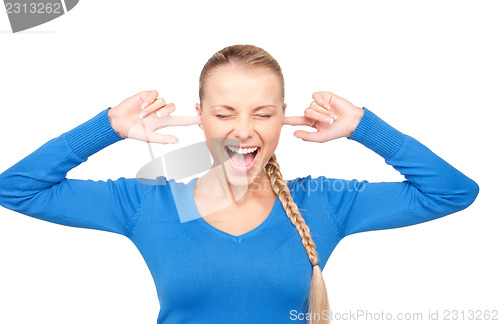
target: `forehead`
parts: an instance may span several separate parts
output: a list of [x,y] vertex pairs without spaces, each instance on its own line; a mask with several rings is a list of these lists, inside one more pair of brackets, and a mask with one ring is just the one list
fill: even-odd
[[275,72],[268,68],[248,68],[235,65],[225,65],[217,68],[209,75],[205,83],[205,99],[209,101],[227,101],[236,102],[241,104],[246,103],[250,104],[265,101],[275,101],[281,99],[281,83],[279,78]]

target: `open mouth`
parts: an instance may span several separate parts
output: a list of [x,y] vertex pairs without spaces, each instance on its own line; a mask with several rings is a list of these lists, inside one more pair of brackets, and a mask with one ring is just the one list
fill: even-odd
[[249,147],[244,149],[237,147],[228,145],[224,147],[227,154],[229,158],[230,165],[236,172],[245,173],[249,172],[253,167],[256,161],[261,149],[259,146]]

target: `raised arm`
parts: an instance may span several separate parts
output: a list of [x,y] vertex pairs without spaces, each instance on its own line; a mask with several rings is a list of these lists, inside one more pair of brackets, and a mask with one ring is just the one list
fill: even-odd
[[136,214],[144,197],[152,187],[139,184],[135,179],[120,178],[115,181],[99,181],[72,179],[66,179],[67,172],[87,160],[89,156],[108,146],[122,139],[112,128],[108,116],[109,108],[102,111],[94,117],[73,129],[49,141],[8,169],[0,175],[0,204],[4,207],[23,214],[51,222],[69,226],[104,230],[127,235],[133,223]]
[[332,190],[325,193],[331,205],[331,217],[340,223],[343,236],[365,231],[394,228],[406,226],[424,222],[442,217],[464,209],[473,203],[479,191],[478,185],[472,180],[453,167],[415,139],[398,131],[383,121],[372,112],[365,108],[364,116],[350,139],[359,142],[384,158],[386,163],[392,166],[404,176],[406,180],[401,182],[390,182],[370,183],[366,181],[329,179],[339,188],[342,180],[345,190],[339,191]]
[[[166,115],[173,111],[172,107],[166,107],[163,100],[156,100],[157,92],[140,92],[115,107],[104,109],[94,117],[73,129],[49,141],[5,171],[0,176],[0,205],[23,214],[47,221],[70,226],[103,230],[129,236],[133,228],[142,203],[147,195],[156,185],[155,179],[149,182],[123,178],[115,180],[100,181],[71,179],[66,178],[67,172],[85,161],[93,154],[113,143],[129,137],[145,140],[147,136],[153,142],[171,143],[178,141],[174,136],[153,132],[158,128],[172,122],[175,117]],[[141,105],[144,101],[149,107],[143,110],[148,112],[161,111],[165,113],[164,118],[153,115],[143,119],[147,131],[139,132],[134,125],[139,125]]]
[[[479,191],[478,185],[415,139],[402,133],[386,123],[367,108],[363,108],[362,117],[347,134],[350,140],[357,141],[381,156],[387,164],[391,165],[407,179],[401,182],[387,182],[371,183],[367,181],[347,180],[322,177],[315,178],[307,177],[303,181],[316,181],[315,188],[321,188],[327,202],[329,215],[342,237],[359,232],[402,227],[424,222],[457,212],[469,206],[475,199]],[[336,113],[341,115],[346,113],[341,107]]]

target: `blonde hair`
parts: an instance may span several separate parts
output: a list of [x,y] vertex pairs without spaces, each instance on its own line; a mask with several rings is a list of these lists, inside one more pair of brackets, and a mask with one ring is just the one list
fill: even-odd
[[[269,178],[273,190],[280,200],[287,215],[299,233],[301,240],[312,266],[312,274],[308,296],[308,309],[310,324],[320,324],[329,323],[329,319],[324,319],[322,315],[325,310],[329,313],[330,312],[326,288],[320,267],[318,263],[318,254],[309,229],[298,208],[293,200],[286,182],[283,178],[275,155],[274,153],[264,168]],[[281,94],[284,103],[284,77],[280,66],[276,60],[267,52],[261,48],[253,45],[231,45],[215,53],[207,62],[203,68],[200,76],[199,85],[200,106],[204,93],[204,86],[211,72],[221,65],[232,64],[237,64],[244,67],[255,68],[259,67],[263,68],[267,68],[276,73],[281,82]]]

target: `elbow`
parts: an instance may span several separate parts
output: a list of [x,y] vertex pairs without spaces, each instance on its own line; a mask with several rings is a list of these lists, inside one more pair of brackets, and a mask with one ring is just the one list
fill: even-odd
[[479,187],[476,182],[467,178],[467,181],[456,184],[451,192],[437,195],[427,195],[425,199],[431,199],[421,205],[434,206],[430,208],[438,214],[443,216],[455,213],[465,209],[471,205],[477,198],[479,191]]
[[6,199],[6,182],[3,176],[3,174],[0,174],[0,205],[3,206]]
[[463,200],[462,209],[464,209],[470,206],[476,199],[479,193],[479,185],[474,181],[469,179],[469,183],[466,187],[465,192],[463,196]]
[[1,176],[0,179],[0,206],[10,209],[12,204],[9,203],[10,199],[9,199],[5,181]]
[[19,191],[12,187],[12,183],[18,179],[13,179],[8,176],[4,174],[0,174],[0,206],[11,210],[15,210],[19,209],[23,198],[19,195]]
[[462,184],[458,193],[454,195],[450,198],[450,202],[453,206],[454,212],[460,211],[470,206],[476,199],[479,193],[479,187],[477,183],[467,177],[467,181],[463,184]]
[[8,194],[9,188],[9,184],[12,183],[12,174],[11,169],[8,169],[0,173],[0,201],[4,200]]

